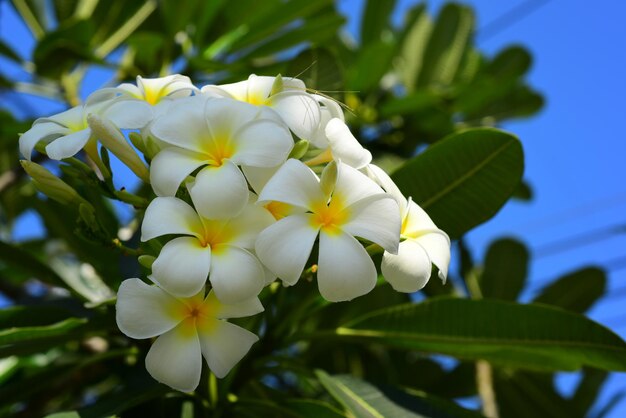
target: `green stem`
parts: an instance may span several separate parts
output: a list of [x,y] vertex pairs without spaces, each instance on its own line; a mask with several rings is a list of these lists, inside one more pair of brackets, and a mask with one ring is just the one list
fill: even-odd
[[130,193],[124,190],[114,191],[114,197],[118,200],[130,204],[136,208],[145,208],[149,205],[147,199],[141,197]]
[[40,39],[45,35],[45,31],[38,21],[36,17],[32,11],[27,4],[25,0],[13,0],[13,4],[16,9],[26,24],[36,40]]
[[126,246],[122,244],[120,240],[118,238],[114,238],[111,242],[115,248],[116,248],[121,251],[124,255],[129,256],[139,256],[143,254],[143,251],[140,249],[134,249]]

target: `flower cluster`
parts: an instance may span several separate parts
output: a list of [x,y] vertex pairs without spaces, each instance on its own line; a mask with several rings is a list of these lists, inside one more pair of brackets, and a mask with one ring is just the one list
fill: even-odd
[[[150,285],[135,277],[122,282],[117,295],[117,323],[123,334],[139,339],[157,337],[146,358],[146,368],[154,378],[180,391],[193,391],[199,383],[202,356],[216,377],[224,377],[259,337],[225,319],[250,316],[264,310],[258,297],[263,288],[278,278],[285,286],[295,285],[305,271],[315,272],[320,295],[330,302],[347,301],[366,294],[376,286],[378,275],[371,253],[382,252],[381,270],[386,280],[399,292],[413,292],[423,288],[431,274],[431,264],[437,266],[441,279],[445,281],[450,255],[450,240],[417,204],[406,198],[383,170],[372,164],[372,155],[355,139],[345,122],[341,106],[323,95],[310,93],[302,81],[294,78],[250,76],[245,82],[196,88],[187,77],[177,75],[155,79],[137,78],[137,83],[96,91],[83,105],[38,121],[20,139],[20,151],[28,161],[22,162],[45,192],[53,187],[50,173],[29,160],[35,148],[55,160],[69,159],[82,150],[103,179],[108,171],[98,152],[98,141],[152,187],[155,196],[146,208],[141,227],[141,240],[161,249],[151,265]],[[59,183],[57,198],[81,199]],[[47,173],[45,181],[36,177],[43,170]],[[123,130],[138,130],[128,136]]]

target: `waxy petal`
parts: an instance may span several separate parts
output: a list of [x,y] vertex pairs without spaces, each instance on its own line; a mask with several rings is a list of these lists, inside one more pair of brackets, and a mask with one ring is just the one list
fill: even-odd
[[447,276],[450,259],[450,239],[443,231],[439,230],[433,232],[427,233],[414,239],[414,241],[421,245],[427,253],[432,263],[438,268],[439,272],[438,277],[445,283]]
[[122,282],[118,291],[116,305],[116,321],[119,328],[123,333],[132,338],[139,339],[150,338],[164,333],[172,329],[185,318],[180,313],[184,311],[184,305],[180,301],[156,286],[151,286],[138,279],[134,278]]
[[72,157],[82,149],[86,145],[90,138],[91,134],[91,129],[87,128],[80,131],[74,132],[62,137],[57,138],[46,146],[46,153],[49,158],[56,160]]
[[236,151],[232,158],[233,162],[239,165],[246,165],[256,167],[274,167],[284,162],[287,158],[294,144],[292,137],[288,130],[284,126],[274,121],[265,119],[261,119],[250,122],[240,129],[234,134],[233,141]]
[[320,294],[328,301],[337,302],[350,300],[368,293],[375,287],[377,279],[377,273],[373,262],[364,247],[353,237],[342,231],[335,231],[329,234],[323,230],[320,232],[319,255],[317,277]]
[[261,262],[287,284],[292,285],[298,281],[309,257],[319,229],[312,226],[313,215],[307,214],[290,215],[280,220],[260,233],[256,241],[255,250]]
[[215,317],[219,319],[238,318],[252,316],[264,311],[264,309],[258,297],[252,297],[235,303],[229,304],[222,303],[216,296],[214,291],[212,289],[207,296],[204,303],[210,305],[211,312],[215,312]]
[[144,101],[125,99],[117,100],[101,112],[101,116],[111,120],[119,129],[139,129],[143,128],[152,120],[153,114],[151,107]]
[[319,103],[309,94],[297,91],[287,90],[269,97],[268,105],[278,113],[295,135],[302,139],[309,139],[313,137],[320,125],[321,115]]
[[193,96],[185,98],[179,99],[169,105],[167,113],[154,120],[150,128],[152,134],[159,139],[168,144],[201,154],[204,154],[206,142],[212,140],[211,131],[207,123],[205,116],[205,106],[208,106],[209,99],[204,96]]
[[241,213],[248,201],[249,196],[248,187],[245,178],[238,167],[232,161],[226,160],[220,167],[208,166],[202,169],[196,176],[194,181],[187,184],[188,189],[192,200],[199,214],[208,219],[226,219],[234,217]]
[[258,259],[248,251],[231,245],[217,245],[213,250],[213,257],[209,279],[216,296],[222,303],[236,303],[258,295],[264,286],[265,282],[262,266]]
[[36,146],[41,141],[45,141],[69,134],[68,128],[62,126],[53,122],[43,122],[39,123],[35,123],[30,129],[20,136],[19,141],[19,146],[20,152],[26,159],[30,161],[32,156],[32,153]]
[[174,147],[168,147],[159,152],[154,158],[151,163],[150,170],[150,181],[154,191],[159,196],[174,196],[184,179],[197,168],[207,163],[206,156],[201,154]]
[[230,220],[227,227],[232,231],[233,238],[229,240],[229,244],[246,249],[253,249],[258,235],[263,230],[275,222],[274,218],[265,208],[258,206],[253,203],[248,203],[240,215]]
[[407,212],[403,221],[402,235],[413,238],[419,236],[428,231],[439,231],[437,227],[425,211],[410,199],[407,203]]
[[335,118],[330,120],[326,126],[325,131],[333,157],[348,165],[357,169],[363,168],[371,162],[372,158],[371,153],[362,146],[352,134],[346,124],[341,119]]
[[259,339],[256,335],[240,327],[225,321],[217,320],[205,321],[206,327],[199,327],[199,334],[202,353],[208,364],[212,372],[219,378],[225,377],[232,368],[247,354],[251,347]]
[[364,174],[347,164],[339,163],[337,166],[337,179],[333,193],[333,199],[337,197],[341,199],[345,207],[347,207],[363,199],[378,195],[384,195],[384,191],[373,181]]
[[192,392],[199,384],[202,366],[201,346],[193,319],[187,319],[175,328],[157,338],[147,354],[145,361],[146,369],[154,379],[182,392]]
[[289,159],[285,163],[267,183],[260,194],[258,201],[262,202],[277,201],[290,204],[305,209],[311,210],[314,204],[325,201],[325,197],[321,190],[318,178],[312,170],[299,160]]
[[224,141],[229,139],[236,142],[236,133],[245,125],[254,120],[259,116],[260,108],[238,100],[224,99],[213,99],[207,101],[204,111],[204,116],[208,124],[212,139],[218,141]]
[[205,287],[211,264],[211,248],[207,245],[203,247],[196,237],[178,237],[165,244],[152,266],[152,280],[170,293],[178,297],[192,297]]
[[350,220],[340,228],[352,235],[367,239],[379,245],[389,252],[393,253],[397,253],[400,237],[401,220],[398,206],[394,199],[387,195],[382,194],[362,200],[351,206],[348,210],[350,213]]
[[142,224],[142,233],[141,240],[145,242],[149,240],[163,235],[172,234],[192,235],[200,239],[204,236],[204,227],[198,215],[192,207],[180,199],[173,197],[156,197],[149,205],[146,210]]
[[423,288],[429,280],[431,273],[431,261],[427,253],[422,246],[413,240],[409,239],[400,243],[398,253],[396,256],[385,251],[381,264],[381,269],[384,277],[396,291],[408,293],[414,292]]
[[397,186],[386,172],[379,167],[373,164],[369,164],[365,169],[366,175],[379,185],[389,194],[395,199],[399,206],[401,215],[404,219],[407,207],[407,200]]

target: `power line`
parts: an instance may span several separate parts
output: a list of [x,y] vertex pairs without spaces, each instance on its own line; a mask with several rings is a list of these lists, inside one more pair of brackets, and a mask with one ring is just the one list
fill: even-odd
[[538,10],[543,6],[547,4],[551,0],[528,0],[517,5],[479,29],[477,37],[479,41],[484,41],[496,35],[516,23],[526,18]]
[[600,228],[587,232],[555,241],[544,245],[533,251],[533,258],[538,259],[589,245],[608,239],[612,238],[617,235],[626,234],[626,224],[618,224]]

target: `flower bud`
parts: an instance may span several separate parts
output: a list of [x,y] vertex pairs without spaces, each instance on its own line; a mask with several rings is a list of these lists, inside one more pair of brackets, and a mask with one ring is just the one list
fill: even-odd
[[128,142],[122,133],[113,123],[106,119],[98,117],[97,115],[91,114],[86,118],[93,133],[101,142],[105,147],[115,155],[139,177],[145,182],[149,184],[149,173],[148,168]]
[[79,204],[85,202],[83,198],[79,196],[77,192],[69,185],[42,166],[31,161],[21,160],[20,162],[24,170],[32,177],[33,183],[38,190],[47,196],[63,204]]
[[308,150],[309,148],[309,141],[303,139],[296,142],[288,158],[290,158],[299,159],[303,157]]

